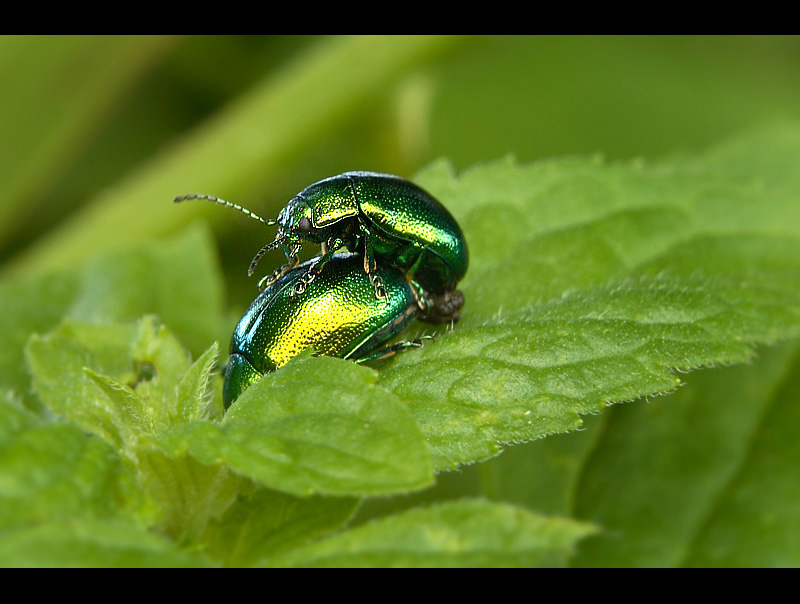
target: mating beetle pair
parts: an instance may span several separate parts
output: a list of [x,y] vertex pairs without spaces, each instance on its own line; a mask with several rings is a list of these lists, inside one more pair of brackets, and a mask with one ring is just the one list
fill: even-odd
[[416,292],[400,270],[389,265],[377,267],[377,273],[381,278],[389,301],[375,297],[371,281],[363,270],[360,257],[356,254],[334,254],[329,260],[324,270],[310,283],[302,296],[296,296],[294,289],[314,260],[301,264],[265,287],[238,323],[232,338],[223,394],[226,408],[236,399],[244,389],[267,373],[276,369],[308,347],[313,347],[317,353],[362,362],[387,356],[406,347],[421,346],[421,339],[400,342],[394,345],[380,347],[407,326],[421,311]]
[[[455,287],[468,268],[468,250],[459,224],[442,204],[418,186],[397,176],[368,172],[348,172],[313,183],[290,200],[275,220],[266,220],[236,204],[212,196],[187,194],[174,200],[204,199],[239,210],[268,225],[279,225],[275,239],[257,252],[247,272],[252,275],[259,260],[267,251],[280,247],[289,262],[259,283],[263,290],[236,328],[231,347],[231,362],[226,373],[226,401],[227,405],[260,374],[280,366],[306,346],[314,346],[319,353],[365,361],[385,353],[369,354],[399,331],[414,317],[427,322],[453,322],[459,319],[464,296]],[[321,245],[321,254],[300,266],[298,254],[305,240]],[[390,347],[386,355],[407,345],[420,345],[418,341]],[[345,257],[334,253],[343,247],[353,254]],[[329,325],[341,324],[329,332]]]

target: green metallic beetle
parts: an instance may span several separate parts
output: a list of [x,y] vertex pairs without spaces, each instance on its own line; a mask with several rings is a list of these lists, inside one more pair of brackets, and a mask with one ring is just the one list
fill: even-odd
[[353,360],[359,363],[387,356],[408,347],[420,347],[425,337],[380,347],[406,327],[419,313],[422,303],[400,269],[389,266],[378,267],[376,271],[386,289],[389,303],[374,296],[372,282],[362,270],[362,258],[356,254],[337,254],[330,257],[325,271],[307,285],[304,295],[298,298],[294,293],[297,283],[303,279],[313,259],[290,270],[265,287],[241,319],[232,336],[229,363],[226,370],[223,393],[226,409],[250,385],[310,346],[317,354]]
[[299,261],[298,255],[304,241],[321,244],[321,253],[307,267],[305,276],[296,282],[295,293],[300,294],[319,275],[337,250],[342,248],[362,254],[364,272],[368,275],[376,298],[385,299],[389,293],[383,284],[378,265],[390,265],[400,268],[409,280],[426,299],[428,309],[419,319],[433,322],[450,322],[458,319],[464,296],[454,288],[467,271],[469,261],[467,245],[461,228],[446,208],[422,188],[398,176],[371,172],[354,171],[323,179],[307,187],[290,200],[275,220],[266,220],[237,205],[215,197],[203,195],[187,195],[176,198],[175,202],[187,199],[204,199],[238,209],[268,225],[278,224],[278,232],[274,240],[262,248],[251,261],[248,273],[252,275],[259,260],[267,251],[280,247],[289,262],[261,283],[269,284],[296,267]]

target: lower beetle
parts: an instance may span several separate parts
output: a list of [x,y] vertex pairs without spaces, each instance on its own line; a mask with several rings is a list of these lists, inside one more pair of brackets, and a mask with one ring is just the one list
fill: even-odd
[[438,312],[426,318],[432,322],[457,320],[464,297],[454,289],[468,269],[468,250],[462,230],[448,210],[436,199],[420,187],[398,176],[372,172],[354,171],[327,178],[308,186],[291,199],[280,212],[276,220],[265,220],[236,204],[208,195],[186,195],[175,198],[176,202],[188,199],[204,199],[238,209],[268,225],[278,224],[278,232],[274,240],[262,248],[253,259],[248,271],[251,276],[259,259],[268,251],[280,247],[289,262],[266,280],[267,285],[296,267],[299,261],[298,254],[305,240],[321,245],[321,254],[307,266],[304,281],[309,282],[318,276],[338,249],[342,248],[362,254],[364,272],[370,277],[375,297],[382,298],[389,292],[382,285],[379,265],[389,264],[400,268],[408,278],[429,294],[431,302]]
[[[239,322],[232,337],[223,393],[226,409],[251,384],[267,373],[276,369],[310,346],[318,354],[353,360],[359,363],[387,356],[408,347],[420,347],[425,337],[380,347],[402,330],[417,316],[424,304],[418,297],[416,289],[407,281],[401,270],[390,266],[378,267],[377,272],[386,290],[388,303],[373,296],[373,283],[363,271],[361,257],[356,254],[338,254],[331,256],[324,271],[310,283],[303,279],[313,259],[288,271],[266,287],[255,300]],[[299,288],[305,289],[301,297],[295,295]]]

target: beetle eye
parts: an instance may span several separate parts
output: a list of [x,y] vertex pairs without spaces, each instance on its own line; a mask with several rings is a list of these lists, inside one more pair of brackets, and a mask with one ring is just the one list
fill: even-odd
[[312,229],[312,225],[310,221],[307,217],[303,216],[299,221],[298,226],[299,230],[304,233],[309,233]]

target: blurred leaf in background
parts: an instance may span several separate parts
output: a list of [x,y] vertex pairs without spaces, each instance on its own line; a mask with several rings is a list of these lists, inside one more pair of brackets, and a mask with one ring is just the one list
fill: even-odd
[[[613,159],[698,149],[749,127],[800,115],[800,80],[798,76],[799,37],[603,37],[366,37],[362,38],[189,36],[184,38],[108,37],[0,37],[0,81],[9,83],[0,103],[0,137],[5,143],[0,169],[10,171],[0,208],[3,218],[1,247],[7,267],[63,266],[111,245],[168,232],[201,214],[219,225],[226,276],[246,305],[250,288],[240,268],[265,239],[263,232],[238,216],[210,208],[176,210],[162,200],[187,192],[209,192],[241,202],[262,215],[273,215],[293,193],[323,176],[354,168],[386,171],[408,176],[435,157],[448,157],[458,169],[511,153],[523,161],[568,153],[601,153]],[[113,81],[105,77],[106,64],[115,64]],[[131,67],[120,70],[118,56],[125,57]],[[65,110],[65,106],[78,106],[84,113]]]
[[[0,565],[340,565],[780,566],[800,564],[799,516],[794,510],[798,453],[791,434],[798,424],[795,341],[764,351],[753,363],[692,374],[678,393],[583,418],[583,431],[508,448],[502,456],[436,477],[435,487],[406,494],[429,483],[434,471],[487,459],[501,450],[498,443],[529,439],[582,426],[578,414],[598,412],[605,403],[669,391],[681,381],[669,369],[752,360],[754,342],[774,342],[796,334],[800,187],[796,169],[800,123],[800,37],[0,36]],[[388,471],[394,453],[368,437],[371,408],[402,418],[403,436],[416,452],[395,469],[403,475],[375,485],[369,472],[330,479],[338,460],[307,452],[299,457],[309,473],[299,481],[264,467],[287,467],[286,453],[298,430],[322,451],[337,437],[325,431],[316,400],[305,400],[314,429],[301,431],[290,415],[264,422],[270,434],[234,417],[218,426],[200,410],[216,408],[219,382],[210,376],[217,339],[225,349],[234,324],[256,293],[255,280],[247,280],[246,264],[273,232],[239,214],[206,204],[173,206],[172,197],[191,192],[213,193],[273,217],[290,196],[312,182],[349,169],[378,170],[416,178],[444,201],[466,228],[472,253],[464,321],[423,351],[412,352],[381,368],[379,374],[354,369],[348,410],[337,421],[362,422],[369,447],[361,470],[373,462]],[[125,440],[119,450],[79,427],[115,424]],[[147,409],[163,400],[189,411],[144,421]],[[319,358],[301,362],[292,371],[323,371]],[[536,401],[537,425],[522,412]],[[391,499],[358,498],[395,489]],[[114,404],[139,411],[114,416]],[[185,227],[202,217],[214,227]],[[402,535],[413,535],[414,547],[403,549]],[[279,253],[264,259],[265,267],[282,261]]]

